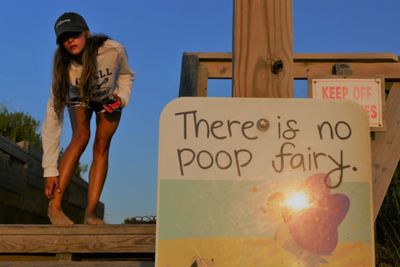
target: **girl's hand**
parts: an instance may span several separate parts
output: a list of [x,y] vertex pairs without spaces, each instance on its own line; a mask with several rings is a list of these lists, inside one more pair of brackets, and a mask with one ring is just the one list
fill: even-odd
[[117,95],[114,94],[107,102],[103,104],[103,108],[109,113],[111,113],[115,110],[121,107],[122,105],[121,98]]
[[58,178],[54,176],[55,177],[45,177],[45,196],[49,199],[53,199],[54,197],[54,193],[55,189],[59,194],[61,192],[61,188],[59,186]]

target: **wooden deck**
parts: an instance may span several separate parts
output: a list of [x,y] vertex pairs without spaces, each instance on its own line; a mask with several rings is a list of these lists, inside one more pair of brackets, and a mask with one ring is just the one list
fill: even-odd
[[155,252],[155,236],[156,224],[134,224],[130,225],[102,225],[98,226],[82,225],[75,225],[67,227],[62,227],[50,225],[0,225],[0,266],[54,266],[55,262],[59,266],[75,266],[79,265],[92,266],[138,266],[143,267],[154,266]]

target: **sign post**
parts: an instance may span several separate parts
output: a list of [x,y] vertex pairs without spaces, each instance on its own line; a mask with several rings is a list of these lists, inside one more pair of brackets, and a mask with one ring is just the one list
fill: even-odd
[[371,158],[368,121],[363,109],[358,105],[349,101],[322,101],[307,99],[223,98],[180,98],[170,103],[162,112],[159,133],[158,200],[156,248],[156,266],[355,266],[375,266],[373,221]]

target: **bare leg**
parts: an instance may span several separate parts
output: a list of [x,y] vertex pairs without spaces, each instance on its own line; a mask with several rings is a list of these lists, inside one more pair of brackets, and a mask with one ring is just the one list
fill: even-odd
[[108,161],[109,149],[112,137],[118,126],[121,116],[121,112],[116,111],[110,114],[106,112],[97,114],[96,119],[96,134],[93,149],[93,160],[89,174],[89,181],[88,202],[86,210],[85,224],[104,224],[104,221],[96,216],[96,209],[105,181],[108,169]]
[[61,192],[55,192],[54,198],[49,203],[48,212],[48,216],[52,224],[59,225],[70,225],[74,223],[66,216],[62,210],[62,200],[64,193],[70,182],[80,158],[88,143],[90,136],[90,125],[91,111],[84,107],[78,106],[69,108],[69,112],[72,129],[72,137],[70,143],[64,152],[61,159],[59,169],[59,183]]

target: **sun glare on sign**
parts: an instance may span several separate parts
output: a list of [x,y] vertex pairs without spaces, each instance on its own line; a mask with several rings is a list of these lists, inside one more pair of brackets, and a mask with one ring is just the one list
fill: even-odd
[[284,203],[287,206],[295,210],[301,210],[307,208],[309,205],[309,199],[307,195],[303,192],[296,192],[288,197]]

